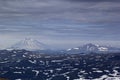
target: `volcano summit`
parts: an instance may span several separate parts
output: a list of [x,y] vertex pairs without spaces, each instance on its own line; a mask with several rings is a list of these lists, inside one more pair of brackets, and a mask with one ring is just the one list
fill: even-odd
[[39,50],[43,50],[47,49],[47,46],[44,44],[36,40],[29,38],[25,38],[25,39],[21,41],[10,47],[10,49],[19,49],[17,50],[22,49],[33,51]]

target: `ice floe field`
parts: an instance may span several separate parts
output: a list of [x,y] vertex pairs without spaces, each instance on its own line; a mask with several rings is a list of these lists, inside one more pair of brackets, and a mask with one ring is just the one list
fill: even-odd
[[4,80],[120,80],[120,53],[116,53],[100,54],[93,53],[91,54],[61,54],[57,53],[53,54],[46,54],[34,52],[32,52],[24,50],[10,50],[12,51],[5,50],[1,50],[0,53],[0,78]]

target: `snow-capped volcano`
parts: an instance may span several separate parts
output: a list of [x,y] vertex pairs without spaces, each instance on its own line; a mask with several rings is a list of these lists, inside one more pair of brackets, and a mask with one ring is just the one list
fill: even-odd
[[74,48],[67,49],[67,52],[70,53],[85,53],[98,52],[96,53],[101,52],[115,52],[120,51],[120,49],[118,48],[110,47],[106,46],[102,46],[90,43],[88,44],[86,44],[82,46]]
[[99,51],[108,51],[108,47],[98,45],[90,43],[85,45],[84,44],[81,48],[82,50],[91,51],[91,52],[94,51],[92,52]]
[[14,49],[23,49],[32,51],[37,50],[43,50],[47,48],[46,45],[36,40],[29,38],[27,38],[17,43],[11,47],[9,48]]

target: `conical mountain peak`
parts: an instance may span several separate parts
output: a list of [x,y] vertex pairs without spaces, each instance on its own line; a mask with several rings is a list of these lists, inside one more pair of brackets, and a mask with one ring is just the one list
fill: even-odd
[[25,38],[25,39],[17,43],[10,48],[15,49],[19,49],[32,50],[30,51],[35,50],[43,50],[47,48],[46,45],[34,39],[30,38]]

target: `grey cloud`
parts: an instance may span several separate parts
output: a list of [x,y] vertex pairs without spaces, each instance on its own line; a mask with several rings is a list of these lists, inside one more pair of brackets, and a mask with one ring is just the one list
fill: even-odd
[[[88,3],[87,1],[84,3],[68,3],[64,1],[58,1],[60,0],[54,1],[56,0],[49,1],[45,0],[47,1],[38,0],[32,1],[34,0],[24,1],[25,0],[21,1],[6,1],[7,5],[5,7],[4,4],[1,8],[0,13],[1,16],[0,17],[4,19],[16,19],[20,18],[24,19],[29,18],[35,19],[36,18],[40,20],[42,20],[61,19],[59,18],[65,19],[79,21],[82,23],[86,22],[93,23],[97,22],[97,23],[101,22],[100,23],[104,22],[106,23],[108,21],[113,22],[117,22],[119,23],[119,20],[116,21],[116,19],[115,20],[111,20],[111,19],[120,17],[119,15],[120,11],[120,7],[119,3],[106,2],[104,3]],[[106,15],[103,17],[101,16]],[[25,4],[26,2],[27,4],[27,5]],[[33,4],[33,5],[31,4],[32,2]],[[22,3],[22,7],[21,5]],[[108,18],[109,20],[107,20]],[[40,1],[42,2],[39,2]],[[17,5],[18,4],[20,5]],[[38,5],[35,5],[36,4]],[[43,4],[45,5],[42,5]]]
[[66,1],[77,2],[120,2],[120,0],[68,0]]
[[[63,38],[68,38],[80,40],[86,40],[91,39],[96,40],[101,39],[120,40],[119,36],[120,30],[120,26],[119,28],[120,22],[120,5],[119,0],[98,0],[72,0],[0,0],[0,34],[3,35],[3,34],[25,36],[29,35],[36,36],[41,36],[58,39]],[[99,35],[99,39],[98,37]]]

